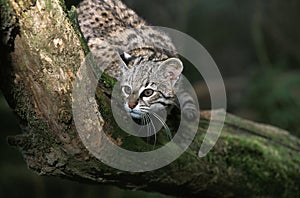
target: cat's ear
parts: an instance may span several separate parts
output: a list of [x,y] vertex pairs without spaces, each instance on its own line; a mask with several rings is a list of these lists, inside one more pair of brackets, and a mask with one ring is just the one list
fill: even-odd
[[172,81],[176,81],[180,75],[183,69],[183,65],[181,61],[177,58],[170,58],[161,63],[161,64],[158,69],[158,72],[166,79],[168,79]]
[[131,57],[130,55],[125,52],[121,54],[120,55],[120,61],[119,59],[120,69],[121,73],[123,73],[127,70],[129,69],[127,65],[128,63],[127,61],[129,57]]
[[120,58],[119,57],[118,64],[119,68],[117,74],[116,73],[115,78],[119,81],[121,80],[124,73],[129,69],[125,62]]
[[121,72],[123,73],[127,70],[129,69],[125,62],[121,59],[119,61]]
[[120,53],[120,59],[121,57],[120,62],[120,68],[122,73],[127,70],[129,69],[127,65],[132,58],[133,57],[129,54],[125,52],[124,51],[121,55]]

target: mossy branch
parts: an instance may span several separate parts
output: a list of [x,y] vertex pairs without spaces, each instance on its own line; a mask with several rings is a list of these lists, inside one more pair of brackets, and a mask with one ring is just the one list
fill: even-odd
[[[24,133],[10,138],[8,143],[20,149],[30,169],[41,175],[49,175],[62,177],[83,182],[92,182],[102,184],[111,184],[124,188],[159,192],[167,194],[181,196],[225,197],[231,196],[244,197],[263,196],[270,197],[275,196],[300,197],[300,154],[300,140],[283,130],[270,126],[255,123],[227,114],[225,124],[221,136],[211,152],[203,158],[197,156],[199,150],[210,119],[210,111],[202,112],[200,124],[197,135],[187,151],[175,161],[167,166],[157,170],[143,173],[133,173],[116,170],[105,165],[90,154],[83,145],[76,131],[72,115],[72,83],[85,54],[80,36],[63,8],[62,1],[58,0],[51,1],[45,0],[31,1],[27,0],[15,1],[1,1],[1,35],[7,38],[1,46],[1,53],[6,55],[6,59],[1,59],[1,89],[10,105],[20,120],[20,125]],[[97,91],[97,95],[104,119],[110,117],[109,100],[110,87],[114,82],[108,78],[104,78]],[[107,121],[107,127],[108,133],[115,134],[116,129],[113,122]],[[144,142],[137,138],[136,141],[126,143],[128,147]],[[211,120],[218,126],[218,120]],[[12,32],[8,27],[14,27]]]

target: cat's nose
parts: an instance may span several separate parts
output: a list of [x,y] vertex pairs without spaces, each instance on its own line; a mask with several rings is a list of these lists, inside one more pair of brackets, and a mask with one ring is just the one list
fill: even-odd
[[136,102],[128,102],[128,107],[132,109],[136,107],[138,103]]

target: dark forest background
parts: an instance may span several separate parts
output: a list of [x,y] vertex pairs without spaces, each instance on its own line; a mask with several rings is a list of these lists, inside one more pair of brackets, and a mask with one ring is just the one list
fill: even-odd
[[[265,1],[253,0],[246,0],[242,1],[236,0],[190,0],[186,1],[180,0],[124,0],[128,6],[132,8],[141,16],[153,25],[163,26],[173,28],[191,35],[205,47],[218,65],[224,80],[227,92],[228,112],[256,121],[271,124],[288,130],[296,136],[300,137],[300,125],[298,125],[300,117],[300,0],[269,0]],[[16,118],[7,105],[6,101],[1,94],[0,99],[0,154],[1,158],[0,171],[0,197],[104,197],[166,197],[155,193],[134,192],[121,190],[110,186],[98,186],[79,183],[55,178],[41,177],[28,170],[19,152],[7,144],[6,137],[21,133]],[[209,95],[204,82],[198,81],[194,85],[200,100],[201,109],[209,109]],[[73,3],[67,1],[69,5]]]

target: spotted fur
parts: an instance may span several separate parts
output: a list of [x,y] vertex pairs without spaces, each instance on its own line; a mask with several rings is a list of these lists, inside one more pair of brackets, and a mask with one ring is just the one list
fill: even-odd
[[[146,22],[119,0],[84,0],[79,5],[77,10],[78,16],[78,20],[81,30],[94,57],[98,67],[109,75],[119,80],[122,88],[122,95],[124,103],[124,109],[135,118],[142,118],[144,114],[153,111],[159,111],[169,106],[179,106],[175,94],[180,92],[186,101],[183,111],[187,118],[195,117],[195,106],[192,97],[183,91],[179,90],[180,78],[183,67],[181,62],[177,56],[176,50],[169,36],[153,27],[149,26]],[[185,106],[187,107],[185,112]]]

